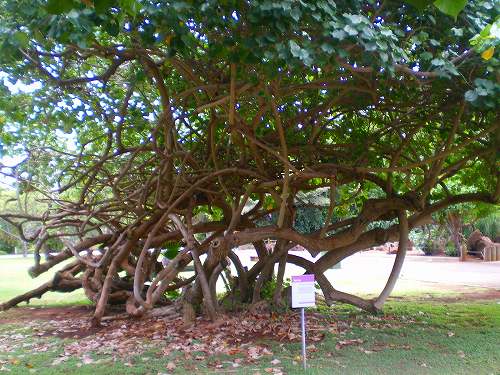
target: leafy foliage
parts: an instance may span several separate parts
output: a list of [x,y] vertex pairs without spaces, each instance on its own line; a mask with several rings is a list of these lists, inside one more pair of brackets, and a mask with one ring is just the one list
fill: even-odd
[[474,223],[473,228],[479,230],[483,234],[488,237],[494,241],[497,241],[500,236],[500,213],[497,213],[481,218]]

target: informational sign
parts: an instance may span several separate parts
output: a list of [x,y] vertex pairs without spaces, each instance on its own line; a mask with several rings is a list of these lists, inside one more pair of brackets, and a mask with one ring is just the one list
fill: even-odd
[[312,307],[316,306],[315,299],[315,280],[313,274],[305,274],[307,275],[292,276],[292,281],[291,285],[292,289],[292,308],[297,308]]

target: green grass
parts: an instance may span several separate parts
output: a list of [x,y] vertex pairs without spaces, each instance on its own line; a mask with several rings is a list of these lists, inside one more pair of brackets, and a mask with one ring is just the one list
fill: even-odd
[[[500,375],[500,304],[496,301],[450,303],[421,299],[431,294],[437,298],[445,292],[433,289],[399,294],[405,298],[392,299],[385,307],[383,316],[373,316],[346,305],[339,305],[332,309],[322,306],[317,309],[339,325],[348,327],[344,335],[327,332],[324,341],[314,344],[316,348],[308,353],[310,366],[306,374],[340,374],[344,375],[367,374],[381,374],[490,375]],[[10,370],[10,374],[127,374],[146,374],[171,373],[165,365],[183,353],[174,354],[165,358],[161,352],[166,344],[155,344],[145,341],[146,351],[138,356],[132,352],[127,360],[89,353],[94,363],[82,365],[81,359],[72,357],[56,366],[51,365],[63,352],[63,347],[74,340],[35,335],[29,321],[0,323],[0,334],[16,343],[14,351],[3,352],[0,345],[0,373],[2,368]],[[264,357],[255,363],[232,367],[236,357],[214,356],[201,362],[194,359],[178,361],[174,374],[211,374],[215,373],[248,374],[267,374],[266,369],[280,367],[285,374],[303,374],[300,361],[296,358],[300,353],[300,343],[282,344],[268,340],[269,347],[275,355]],[[32,280],[26,272],[32,263],[32,259],[0,259],[0,302],[35,287],[48,280],[52,275],[48,274]],[[40,300],[32,301],[37,305],[65,305],[87,303],[82,291],[67,294],[48,293]],[[338,340],[361,339],[364,343],[336,349]],[[216,370],[213,366],[215,360],[224,367]],[[0,319],[8,319],[8,312],[0,314]],[[47,349],[42,351],[34,350],[41,344]],[[272,359],[279,359],[281,363],[273,365]]]
[[[500,375],[500,306],[496,301],[490,302],[456,303],[445,304],[433,302],[407,302],[395,301],[388,304],[385,310],[385,316],[372,316],[347,306],[340,306],[334,309],[320,308],[321,313],[329,314],[338,324],[351,326],[343,335],[328,333],[323,341],[315,344],[315,351],[309,351],[309,368],[306,374],[429,374],[442,375],[451,374]],[[26,346],[9,353],[0,353],[0,363],[6,362],[11,374],[26,374],[30,370],[39,374],[63,374],[67,373],[90,374],[149,374],[168,373],[165,365],[181,352],[167,357],[161,355],[162,345],[149,347],[142,355],[131,355],[127,361],[120,360],[116,362],[109,356],[90,354],[95,363],[82,365],[80,359],[72,358],[56,366],[50,364],[61,354],[63,346],[73,340],[30,336],[30,329],[20,324],[0,326],[0,334],[23,334],[29,336],[21,341]],[[285,374],[304,374],[296,357],[300,354],[300,343],[281,344],[270,341],[266,342],[275,355],[262,358],[258,363],[231,367],[235,357],[223,356],[214,356],[207,361],[187,360],[177,364],[174,374],[205,373],[265,374],[265,368],[281,367]],[[347,346],[337,350],[336,345],[339,340],[362,339],[364,344]],[[30,350],[32,344],[41,341],[51,346],[49,350],[39,353]],[[209,363],[217,360],[223,365],[223,369],[216,369]],[[273,366],[270,361],[277,358],[282,362]]]
[[[393,326],[380,329],[369,329],[360,327],[361,323],[377,322],[374,318],[366,314],[357,312],[344,313],[344,320],[348,317],[357,322],[348,337],[364,339],[363,349],[370,351],[382,348],[380,352],[367,354],[359,350],[359,347],[347,347],[342,349],[336,358],[341,364],[347,366],[341,373],[348,374],[500,374],[500,306],[496,302],[480,303],[458,303],[454,304],[406,302],[390,302],[385,309],[385,314],[394,315],[396,319]],[[310,373],[327,374],[323,368],[328,367],[329,360],[320,354],[315,370]],[[323,350],[327,352],[335,353],[334,338],[325,340]]]
[[[64,263],[45,273],[34,279],[29,276],[28,270],[34,263],[32,257],[26,258],[0,258],[0,303],[37,287],[51,279],[56,271],[65,265]],[[33,299],[29,305],[57,305],[68,305],[88,303],[82,290],[78,290],[71,293],[64,293],[48,292],[40,299]],[[26,305],[24,303],[19,306]]]

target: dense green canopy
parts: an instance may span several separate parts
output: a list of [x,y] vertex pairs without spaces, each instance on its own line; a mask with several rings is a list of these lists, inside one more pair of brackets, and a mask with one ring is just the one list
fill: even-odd
[[[460,202],[497,202],[500,195],[498,163],[500,86],[498,72],[498,9],[493,1],[472,1],[460,12],[446,1],[437,1],[433,7],[418,1],[183,1],[93,0],[63,1],[0,1],[2,31],[0,69],[7,82],[31,85],[14,95],[11,88],[0,85],[1,143],[4,154],[18,154],[24,160],[14,167],[3,166],[0,172],[18,179],[21,191],[42,193],[51,208],[43,215],[2,214],[22,231],[26,222],[37,222],[41,229],[29,239],[37,241],[37,252],[49,238],[61,237],[67,249],[46,265],[38,261],[31,272],[36,275],[68,257],[77,258],[64,275],[72,282],[79,279],[89,297],[97,303],[95,319],[98,323],[108,302],[126,302],[130,314],[141,314],[163,300],[165,291],[188,285],[181,298],[186,311],[203,302],[212,318],[218,310],[213,287],[229,257],[238,274],[229,281],[243,301],[259,301],[262,284],[271,277],[274,264],[279,262],[278,286],[287,261],[315,273],[327,301],[346,301],[368,309],[379,308],[393,285],[406,249],[408,230],[425,222],[436,211]],[[370,302],[335,290],[322,272],[347,256],[374,245],[400,239],[399,255],[387,287],[379,298]],[[293,227],[302,195],[319,191],[330,204],[321,229],[305,234]],[[260,259],[249,271],[243,268],[232,249],[243,244],[254,244]],[[325,251],[316,264],[286,253],[298,243],[313,253]],[[186,281],[177,275],[193,258],[197,274]],[[163,270],[156,261],[159,253],[166,248],[173,259]],[[93,246],[101,247],[101,256],[79,253]],[[273,252],[266,251],[263,240],[277,239]],[[203,266],[197,256],[207,253]],[[279,287],[274,302],[281,301]]]

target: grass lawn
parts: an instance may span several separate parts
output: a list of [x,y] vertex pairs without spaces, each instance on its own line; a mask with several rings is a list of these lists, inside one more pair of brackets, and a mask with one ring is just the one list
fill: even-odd
[[[64,263],[45,273],[34,279],[29,276],[28,270],[34,263],[31,256],[27,258],[4,258],[0,257],[0,303],[37,287],[51,279],[56,271],[66,265]],[[29,303],[34,306],[61,305],[65,305],[89,303],[82,290],[78,290],[71,293],[61,293],[49,292],[43,295],[42,299],[34,299]],[[27,305],[23,303],[19,306]]]
[[[309,368],[306,374],[429,374],[500,375],[500,301],[494,300],[450,303],[423,300],[412,294],[408,299],[391,300],[385,307],[384,315],[376,316],[367,314],[349,306],[341,305],[331,308],[321,306],[315,310],[327,316],[340,329],[334,330],[325,327],[325,338],[321,341],[308,344]],[[163,352],[169,344],[169,336],[155,341],[146,339],[137,343],[136,350],[131,350],[125,358],[116,356],[116,349],[111,348],[109,354],[98,354],[90,350],[83,357],[63,355],[67,347],[79,341],[74,338],[60,338],[40,333],[40,329],[50,329],[51,321],[22,320],[14,319],[17,310],[0,313],[0,373],[7,370],[11,374],[195,374],[303,374],[300,359],[300,342],[255,341],[250,344],[265,344],[272,353],[248,362],[248,354],[243,352],[233,355],[206,355],[200,358],[193,356],[186,359],[182,351],[172,350],[168,355]],[[30,264],[29,260],[0,260],[0,300],[11,297],[18,293],[38,285],[38,280],[31,280],[27,274],[22,277],[13,265],[20,263],[25,270]],[[49,305],[83,303],[83,295],[79,292],[68,295],[49,295],[35,303]]]
[[[475,374],[500,374],[500,305],[496,301],[449,304],[408,302],[392,302],[388,304],[385,317],[374,317],[346,307],[321,311],[332,316],[336,322],[349,327],[345,334],[327,333],[325,339],[309,349],[309,374]],[[264,356],[249,365],[243,361],[235,367],[238,356],[212,356],[200,361],[191,359],[178,361],[174,370],[167,370],[167,364],[183,353],[173,351],[168,357],[162,354],[164,344],[145,342],[142,347],[145,351],[139,355],[131,353],[127,360],[112,361],[111,356],[89,354],[87,359],[72,357],[57,365],[57,359],[62,357],[63,347],[75,340],[37,336],[29,324],[3,324],[0,328],[0,348],[3,339],[18,340],[19,344],[15,349],[0,353],[0,368],[9,369],[11,374],[35,373],[40,374],[115,374],[212,373],[259,374],[274,373],[303,374],[300,364],[300,343],[281,344],[271,341],[266,342],[274,355]],[[355,340],[356,344],[339,348],[338,342],[347,342]]]

